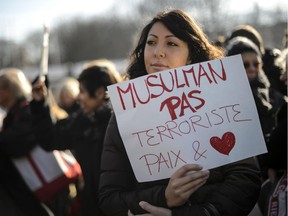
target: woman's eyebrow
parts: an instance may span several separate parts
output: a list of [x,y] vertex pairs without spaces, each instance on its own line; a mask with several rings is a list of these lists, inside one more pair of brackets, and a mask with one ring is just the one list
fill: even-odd
[[[165,38],[173,37],[177,37],[176,36],[172,34],[170,35],[166,35]],[[154,34],[151,34],[151,33],[147,36],[152,36],[156,38],[158,38],[158,36]]]

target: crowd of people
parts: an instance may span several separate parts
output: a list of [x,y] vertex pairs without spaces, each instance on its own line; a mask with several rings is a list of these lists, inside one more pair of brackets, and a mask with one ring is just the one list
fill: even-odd
[[[128,215],[179,216],[191,215],[232,216],[262,216],[287,215],[287,49],[287,32],[283,50],[266,48],[260,33],[252,25],[241,25],[232,30],[222,42],[217,44],[207,37],[202,29],[188,13],[177,9],[171,9],[157,13],[142,30],[136,45],[129,58],[130,63],[125,74],[120,74],[111,60],[97,59],[84,65],[79,77],[66,77],[57,86],[56,90],[52,91],[47,77],[43,80],[37,78],[30,82],[19,68],[4,68],[0,70],[0,168],[2,175],[0,182],[0,213],[6,216],[117,216]],[[264,154],[249,158],[205,171],[200,164],[186,164],[173,173],[169,179],[140,183],[136,179],[122,140],[116,116],[107,93],[107,86],[165,70],[221,58],[241,54],[244,66],[254,99],[268,152]],[[41,202],[28,186],[13,163],[14,158],[28,157],[36,145],[48,152],[70,150],[81,167],[82,174],[73,185],[76,192],[72,197],[70,184],[49,202]]]

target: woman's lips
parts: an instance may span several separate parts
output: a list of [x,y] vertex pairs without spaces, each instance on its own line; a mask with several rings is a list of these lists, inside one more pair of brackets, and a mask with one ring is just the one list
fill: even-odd
[[156,64],[158,63],[154,64],[151,64],[151,66],[154,70],[158,71],[162,71],[163,70],[168,69],[168,66],[161,64]]

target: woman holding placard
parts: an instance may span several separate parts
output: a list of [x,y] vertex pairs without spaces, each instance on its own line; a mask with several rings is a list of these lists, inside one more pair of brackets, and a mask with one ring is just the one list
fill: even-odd
[[[119,132],[115,116],[111,117],[106,133],[106,137],[102,156],[99,200],[101,209],[106,215],[152,215],[222,215],[247,215],[252,209],[256,203],[261,185],[259,171],[251,158],[210,170],[203,170],[201,166],[196,164],[186,164],[178,170],[168,179],[142,183],[138,183],[135,177]],[[223,57],[222,51],[212,45],[196,22],[181,10],[172,10],[160,13],[143,29],[138,42],[132,54],[132,59],[128,71],[129,78],[133,79],[144,75],[182,66]]]

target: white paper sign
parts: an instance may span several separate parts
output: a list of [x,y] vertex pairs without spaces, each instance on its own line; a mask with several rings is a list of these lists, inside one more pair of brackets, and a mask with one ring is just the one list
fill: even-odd
[[123,140],[128,156],[138,182],[143,182],[168,178],[178,169],[185,164],[192,163],[201,164],[205,169],[209,169],[267,152],[255,104],[242,60],[241,55],[238,55],[186,66],[157,73],[150,74],[139,78],[113,85],[108,87],[109,95],[115,112],[120,134]]

